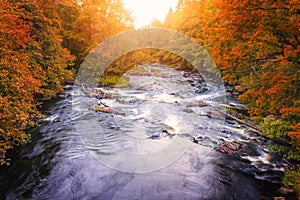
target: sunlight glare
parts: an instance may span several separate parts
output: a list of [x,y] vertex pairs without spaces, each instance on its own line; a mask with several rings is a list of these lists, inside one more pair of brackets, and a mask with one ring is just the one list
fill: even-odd
[[136,29],[149,25],[152,21],[152,20],[157,19],[163,22],[165,18],[169,11],[170,7],[172,7],[173,11],[175,10],[178,0],[123,0],[125,8],[132,12],[133,16],[135,17],[135,21],[134,24]]

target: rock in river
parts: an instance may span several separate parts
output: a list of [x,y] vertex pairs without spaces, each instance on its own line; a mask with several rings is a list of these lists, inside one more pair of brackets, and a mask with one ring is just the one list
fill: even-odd
[[112,94],[106,92],[100,89],[97,88],[93,91],[85,91],[87,95],[87,96],[92,97],[94,97],[98,99],[112,98]]
[[91,109],[97,112],[112,113],[113,111],[113,109],[109,107],[107,107],[103,105],[94,105],[90,107],[92,108]]
[[219,152],[228,154],[232,155],[239,154],[240,151],[243,150],[242,144],[239,143],[235,141],[231,142],[225,141],[227,142],[222,143],[220,146],[215,148],[215,150]]

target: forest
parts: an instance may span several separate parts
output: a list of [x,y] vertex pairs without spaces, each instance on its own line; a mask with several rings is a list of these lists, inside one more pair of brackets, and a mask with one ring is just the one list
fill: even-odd
[[[154,20],[150,27],[166,28],[180,32],[190,37],[202,45],[212,57],[222,74],[222,80],[233,87],[240,94],[238,98],[242,103],[248,106],[248,113],[260,130],[260,134],[284,144],[280,146],[273,145],[269,148],[294,164],[294,168],[286,172],[282,183],[300,193],[300,171],[299,167],[300,155],[300,2],[296,0],[279,1],[271,0],[264,1],[260,0],[251,1],[245,0],[179,0],[176,10],[170,10],[164,22]],[[134,29],[132,16],[124,7],[121,0],[83,0],[79,1],[67,0],[2,0],[0,6],[0,131],[0,165],[8,165],[13,161],[8,155],[14,148],[30,141],[30,135],[25,132],[30,127],[37,126],[36,119],[43,117],[39,111],[40,106],[58,92],[63,90],[62,86],[65,82],[74,80],[76,72],[89,52],[106,39],[121,32]],[[171,54],[154,49],[128,53],[112,64],[112,74],[119,77],[132,66],[138,64],[159,62],[172,65],[188,65],[186,61]],[[103,83],[109,84],[118,81],[114,78],[104,77]]]

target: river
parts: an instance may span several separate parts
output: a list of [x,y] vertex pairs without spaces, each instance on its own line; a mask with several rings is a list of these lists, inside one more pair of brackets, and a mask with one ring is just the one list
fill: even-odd
[[[59,97],[46,103],[41,111],[47,116],[39,122],[39,126],[29,129],[28,133],[32,135],[31,142],[19,148],[10,167],[0,167],[0,199],[101,199],[105,200],[160,199],[252,199],[271,198],[280,187],[280,181],[284,173],[285,163],[279,158],[274,159],[267,149],[270,142],[253,131],[251,127],[222,115],[229,104],[239,105],[235,100],[225,98],[222,91],[212,87],[198,75],[155,64],[143,66],[146,71],[138,73],[129,73],[124,76],[130,81],[130,87],[118,88],[100,88],[96,90],[111,94],[110,98],[98,99],[89,95],[80,87],[72,88],[66,87],[63,98]],[[214,149],[227,141],[231,142],[235,141],[242,145],[245,151],[232,155],[218,152]],[[97,112],[90,108],[95,105],[113,109],[113,113]]]

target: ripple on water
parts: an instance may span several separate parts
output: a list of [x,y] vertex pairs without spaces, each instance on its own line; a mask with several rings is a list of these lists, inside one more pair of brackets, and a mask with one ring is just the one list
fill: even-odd
[[[208,117],[206,113],[219,110],[223,99],[222,92],[208,84],[198,77],[192,77],[190,83],[188,76],[184,77],[182,72],[162,67],[163,75],[157,77],[151,76],[139,76],[135,75],[130,77],[130,88],[99,88],[103,91],[111,93],[116,98],[98,100],[94,98],[85,96],[81,89],[77,88],[65,92],[71,95],[54,103],[50,108],[48,117],[41,122],[42,126],[31,130],[32,142],[22,147],[20,159],[0,177],[0,198],[13,199],[143,199],[260,199],[266,192],[261,190],[261,184],[265,184],[264,180],[271,181],[278,181],[283,175],[284,163],[278,158],[273,157],[266,149],[266,141],[252,132],[248,127],[241,126],[238,122]],[[109,167],[96,156],[105,156],[109,158],[114,158],[120,150],[133,154],[149,154],[168,147],[176,138],[181,142],[185,142],[191,145],[179,157],[160,169],[146,173],[126,173]],[[216,152],[213,148],[227,141],[237,141],[247,150],[248,154],[244,155],[227,155]],[[96,113],[89,107],[101,103],[120,112],[110,113]],[[194,106],[200,101],[205,102],[205,107]],[[123,158],[122,162],[129,162],[131,158]],[[136,164],[144,164],[142,160],[138,160]],[[77,122],[81,125],[80,129],[76,128]],[[208,91],[195,92],[204,88]],[[187,107],[190,111],[186,112]]]

